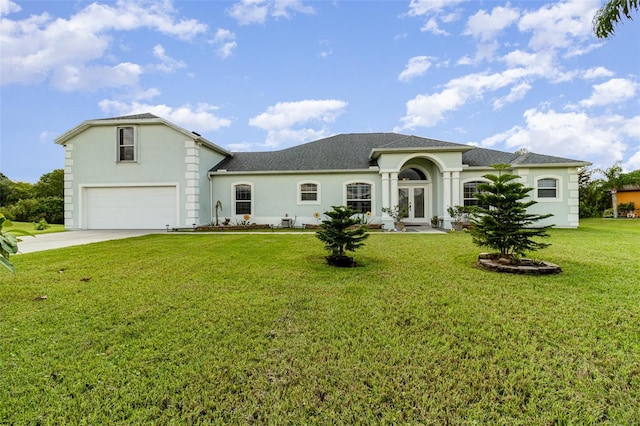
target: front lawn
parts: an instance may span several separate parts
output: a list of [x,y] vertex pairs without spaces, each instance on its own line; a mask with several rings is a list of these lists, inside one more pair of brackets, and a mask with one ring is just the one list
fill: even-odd
[[325,266],[323,244],[310,233],[249,235],[159,234],[12,257],[17,273],[0,275],[0,424],[524,424],[635,424],[640,415],[640,221],[587,220],[579,230],[551,230],[551,247],[533,256],[561,265],[563,274],[550,276],[511,276],[482,271],[473,267],[479,251],[467,233],[432,234],[374,233],[354,255],[358,268],[335,269]]
[[41,230],[35,229],[34,223],[30,222],[20,222],[12,221],[12,226],[3,228],[4,231],[8,231],[20,229],[29,232],[34,235],[39,234],[52,233],[57,232],[61,232],[65,231],[64,225],[60,224],[49,224],[48,228]]

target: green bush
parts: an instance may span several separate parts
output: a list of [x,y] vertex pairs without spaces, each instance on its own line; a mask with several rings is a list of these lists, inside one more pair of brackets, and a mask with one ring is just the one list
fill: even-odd
[[43,218],[49,223],[53,223],[60,224],[64,223],[64,201],[62,197],[45,197],[36,199],[23,199],[8,207],[9,213],[8,217],[13,217],[15,221],[26,222],[38,222]]
[[618,208],[619,212],[623,213],[634,212],[635,210],[635,203],[633,202],[630,202],[626,203],[620,203],[618,204]]
[[49,228],[50,226],[44,218],[41,218],[39,221],[34,223],[34,228],[37,230],[44,230]]

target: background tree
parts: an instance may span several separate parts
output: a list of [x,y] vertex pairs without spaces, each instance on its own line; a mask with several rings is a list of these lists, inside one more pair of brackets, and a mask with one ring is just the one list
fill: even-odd
[[596,13],[593,20],[593,27],[595,35],[599,38],[607,38],[614,34],[614,25],[621,22],[622,18],[632,19],[631,11],[634,9],[638,12],[639,4],[639,0],[608,0]]
[[583,167],[579,172],[579,214],[580,218],[602,217],[604,210],[610,208],[611,199],[608,193],[602,189],[602,181],[593,178],[594,170]]
[[536,222],[552,216],[552,214],[538,214],[528,213],[527,209],[538,202],[534,200],[524,201],[532,189],[517,181],[521,176],[504,172],[511,166],[504,164],[491,166],[497,170],[498,174],[487,174],[483,176],[490,182],[478,185],[478,193],[474,194],[479,201],[479,205],[472,214],[472,225],[471,231],[473,242],[477,245],[499,250],[501,258],[516,260],[527,252],[538,250],[549,246],[549,244],[535,241],[531,238],[538,237],[548,237],[547,230],[554,225],[538,226],[531,226]]
[[364,245],[363,241],[369,236],[366,226],[357,216],[358,212],[346,206],[332,206],[333,210],[324,212],[328,219],[322,221],[320,228],[316,233],[316,237],[325,243],[325,249],[329,250],[331,254],[326,257],[328,263],[333,266],[338,266],[342,267],[353,266],[353,259],[345,254],[348,251],[354,251]]
[[626,174],[625,175],[619,161],[612,166],[606,169],[596,169],[595,171],[600,173],[605,177],[600,182],[601,188],[605,191],[609,191],[611,195],[611,201],[614,219],[618,217],[618,210],[617,193],[619,189],[626,185],[640,185],[640,171],[637,171]]
[[33,186],[33,193],[35,198],[56,197],[64,197],[64,169],[56,169],[51,172],[42,175],[38,181]]

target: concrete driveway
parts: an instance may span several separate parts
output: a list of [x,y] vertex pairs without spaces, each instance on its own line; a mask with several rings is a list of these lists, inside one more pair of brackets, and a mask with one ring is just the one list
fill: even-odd
[[162,232],[161,230],[75,230],[46,234],[39,234],[34,237],[24,236],[19,237],[22,241],[18,244],[19,249],[19,253],[29,253],[66,247],[118,239],[127,238]]

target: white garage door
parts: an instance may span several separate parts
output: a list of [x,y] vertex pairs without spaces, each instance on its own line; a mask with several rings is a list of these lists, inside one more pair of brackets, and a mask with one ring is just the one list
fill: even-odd
[[173,227],[177,226],[177,199],[175,186],[151,186],[147,187],[110,187],[86,188],[85,198],[86,224],[86,229],[165,229],[167,224]]

